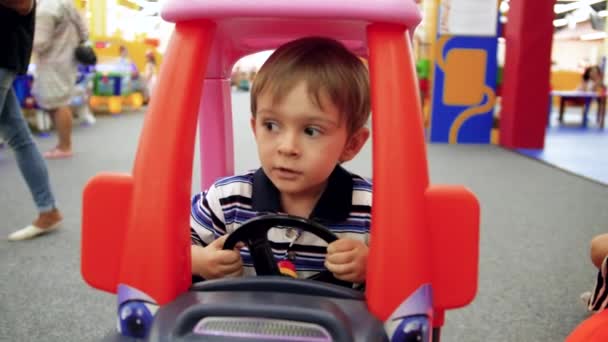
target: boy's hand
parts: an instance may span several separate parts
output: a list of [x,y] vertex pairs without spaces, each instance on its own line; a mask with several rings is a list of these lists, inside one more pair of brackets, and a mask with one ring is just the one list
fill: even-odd
[[238,243],[234,250],[223,250],[223,245],[228,235],[224,235],[214,241],[206,247],[192,246],[192,265],[193,273],[198,274],[207,280],[226,277],[236,277],[242,275],[243,271],[243,265],[239,250],[243,245]]
[[345,281],[356,283],[363,283],[365,280],[368,250],[367,246],[363,241],[345,238],[336,240],[328,245],[325,266],[328,270],[332,272],[336,278]]

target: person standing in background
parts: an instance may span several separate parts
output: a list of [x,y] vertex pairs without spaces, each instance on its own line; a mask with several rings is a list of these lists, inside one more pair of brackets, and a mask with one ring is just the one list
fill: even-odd
[[36,25],[33,49],[37,57],[37,62],[34,82],[32,92],[38,104],[43,108],[51,113],[56,127],[58,138],[57,146],[43,155],[47,158],[67,158],[73,156],[71,139],[73,118],[70,106],[70,99],[77,77],[77,63],[74,56],[74,52],[77,46],[88,39],[88,31],[84,22],[73,4],[73,0],[39,0],[36,15]]
[[145,56],[146,58],[146,62],[144,71],[143,75],[143,79],[145,83],[144,86],[144,102],[148,103],[153,92],[153,90],[156,84],[157,76],[157,66],[156,59],[152,51],[147,51]]
[[596,92],[601,91],[605,89],[603,82],[603,77],[601,69],[596,65],[590,66],[586,68],[582,76],[582,81],[577,90],[583,91]]
[[11,234],[8,239],[13,241],[31,238],[51,231],[59,227],[62,220],[62,215],[56,207],[56,203],[50,185],[48,171],[45,162],[32,138],[29,128],[23,116],[16,96],[12,88],[12,84],[17,74],[24,74],[27,70],[32,48],[35,20],[35,4],[33,0],[0,0],[0,44],[3,48],[0,58],[0,135],[15,152],[17,163],[22,175],[26,182],[39,212],[37,219],[30,225]]
[[127,75],[131,76],[134,74],[138,74],[139,72],[136,65],[130,57],[127,47],[124,45],[119,45],[119,54],[118,61],[119,71]]

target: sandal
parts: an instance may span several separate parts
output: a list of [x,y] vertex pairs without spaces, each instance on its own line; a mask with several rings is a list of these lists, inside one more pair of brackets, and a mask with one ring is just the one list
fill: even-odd
[[69,151],[60,150],[59,148],[55,148],[51,150],[44,153],[43,156],[47,159],[59,159],[68,158],[72,157],[73,153],[71,150]]

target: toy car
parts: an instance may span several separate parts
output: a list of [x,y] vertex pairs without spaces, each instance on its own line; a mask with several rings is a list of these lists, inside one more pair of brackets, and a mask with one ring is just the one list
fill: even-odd
[[[429,186],[429,182],[419,97],[409,37],[421,17],[414,0],[379,0],[371,2],[346,2],[342,0],[266,0],[239,2],[201,0],[195,2],[167,1],[162,17],[177,24],[161,70],[156,93],[166,95],[153,97],[144,125],[132,174],[103,173],[90,180],[83,193],[82,276],[92,287],[118,294],[118,332],[108,338],[121,341],[125,336],[157,341],[260,341],[277,340],[306,341],[438,341],[445,310],[466,305],[474,298],[477,282],[479,207],[476,197],[462,186]],[[338,39],[360,56],[368,59],[372,92],[373,162],[374,187],[371,238],[365,294],[332,283],[331,276],[301,281],[277,276],[275,262],[268,254],[264,231],[277,224],[294,226],[311,231],[329,241],[335,236],[311,222],[293,217],[260,217],[239,228],[226,244],[244,240],[254,252],[257,277],[208,281],[191,286],[189,207],[196,124],[200,125],[202,187],[207,187],[218,177],[234,174],[230,98],[230,71],[237,59],[253,52],[271,49],[291,40],[314,34]]]
[[133,64],[124,65],[124,63],[116,62],[114,63],[103,63],[96,66],[96,72],[92,79],[93,84],[92,95],[89,100],[91,107],[97,110],[105,106],[110,113],[114,114],[121,113],[124,104],[134,109],[140,108],[143,104],[142,86],[137,68]]

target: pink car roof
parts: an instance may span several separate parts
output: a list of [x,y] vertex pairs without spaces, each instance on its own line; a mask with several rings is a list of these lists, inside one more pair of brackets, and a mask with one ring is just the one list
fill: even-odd
[[390,23],[404,26],[409,29],[411,34],[421,19],[420,12],[414,0],[237,0],[168,0],[163,6],[162,17],[171,22],[177,22],[195,20],[213,20],[216,24],[216,31],[208,67],[206,73],[206,78],[225,78],[230,75],[232,67],[237,60],[249,54],[265,50],[274,49],[285,42],[305,36],[326,36],[339,40],[354,52],[363,57],[367,57],[366,27],[371,23]]
[[215,20],[251,17],[261,18],[265,17],[290,18],[327,19],[338,20],[361,20],[371,22],[397,23],[410,27],[416,26],[420,20],[419,9],[413,0],[167,0],[163,7],[162,16],[166,21],[175,22],[197,19],[210,19]]

